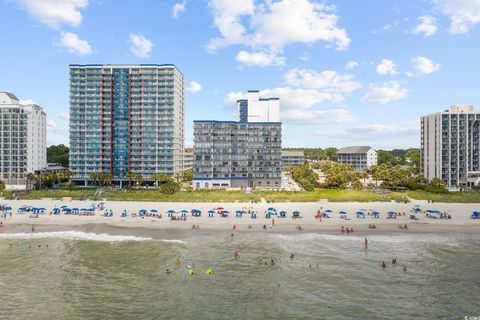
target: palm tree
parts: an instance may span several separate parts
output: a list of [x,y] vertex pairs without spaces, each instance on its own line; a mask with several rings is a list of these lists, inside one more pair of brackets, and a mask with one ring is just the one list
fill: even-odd
[[94,181],[94,182],[98,182],[99,187],[100,185],[100,183],[101,173],[97,172],[92,172],[90,175],[90,179]]
[[168,182],[172,181],[172,178],[168,175],[160,173],[156,173],[152,174],[151,178],[155,181],[155,184],[158,188],[158,182]]
[[137,183],[138,186],[142,186],[141,185],[144,181],[144,179],[142,175],[140,174],[136,175],[135,174],[135,179]]
[[132,184],[132,180],[135,179],[136,175],[134,172],[130,171],[126,173],[125,176],[128,180],[129,182],[129,186],[130,188]]
[[27,185],[27,189],[31,189],[32,187],[32,182],[36,181],[35,180],[35,175],[32,173],[28,173],[26,176]]

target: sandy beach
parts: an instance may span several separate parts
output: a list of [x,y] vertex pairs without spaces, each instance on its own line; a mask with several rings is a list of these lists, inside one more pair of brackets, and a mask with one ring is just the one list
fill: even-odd
[[[103,217],[103,210],[97,210],[94,216],[61,215],[50,215],[51,209],[65,205],[71,208],[88,208],[92,202],[84,201],[75,201],[63,202],[51,200],[20,200],[3,202],[13,208],[12,215],[0,220],[3,224],[3,232],[31,232],[31,225],[35,225],[35,232],[49,231],[78,230],[111,234],[147,234],[153,237],[160,231],[165,231],[171,234],[184,231],[201,233],[222,231],[229,232],[235,227],[235,232],[276,232],[280,233],[299,232],[339,233],[340,226],[353,227],[355,233],[480,233],[480,221],[470,219],[471,213],[480,208],[480,204],[459,204],[429,203],[422,201],[405,204],[389,202],[356,203],[354,202],[338,203],[317,202],[313,203],[253,203],[174,203],[105,201],[105,208],[113,211],[113,217]],[[451,215],[453,219],[439,219],[427,218],[425,213],[417,213],[418,220],[409,219],[412,208],[418,204],[422,210],[439,210]],[[197,209],[202,211],[202,217],[193,217],[188,213],[186,221],[171,221],[166,212],[170,210],[179,211]],[[149,211],[154,209],[163,214],[161,218],[144,217],[144,218],[130,216],[122,218],[120,213],[125,209],[132,213],[144,209]],[[47,212],[31,219],[28,214],[17,214],[18,208],[26,205],[45,208]],[[271,217],[276,220],[272,226],[272,219],[265,218],[265,211],[270,207],[274,207],[279,211],[284,210],[288,212],[287,218]],[[213,218],[209,218],[207,212],[219,205],[229,211],[231,216],[224,218],[217,215]],[[246,207],[251,208],[258,212],[257,219],[251,219],[247,213],[241,218],[235,218],[235,211]],[[367,214],[365,218],[357,218],[355,213],[360,210],[381,212],[380,219],[375,219]],[[331,218],[315,219],[315,215],[320,208],[324,210],[332,210]],[[394,219],[386,219],[389,211],[406,213]],[[296,210],[301,212],[301,219],[292,219],[291,213]],[[340,218],[339,211],[348,211],[347,220]],[[408,226],[408,230],[399,229],[399,224]],[[377,229],[369,229],[369,224],[375,224]],[[199,230],[191,230],[194,224],[198,226]],[[298,230],[296,226],[301,226],[303,230]]]

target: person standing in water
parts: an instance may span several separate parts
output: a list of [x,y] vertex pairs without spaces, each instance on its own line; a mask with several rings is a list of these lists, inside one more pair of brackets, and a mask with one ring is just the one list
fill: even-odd
[[239,259],[240,257],[239,252],[237,251],[235,251],[234,256],[235,259]]
[[365,236],[364,245],[365,243],[365,249],[369,248],[368,247],[368,240]]
[[31,231],[34,232],[35,232],[35,225],[32,224]]
[[181,260],[177,259],[175,265],[177,269],[180,268],[180,261]]

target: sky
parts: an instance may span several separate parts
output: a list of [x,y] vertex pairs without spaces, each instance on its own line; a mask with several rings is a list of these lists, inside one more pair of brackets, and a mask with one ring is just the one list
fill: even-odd
[[442,111],[455,104],[472,104],[480,107],[480,0],[331,0],[325,1],[303,0],[5,0],[0,0],[0,91],[14,92],[22,101],[40,104],[48,114],[48,144],[68,144],[68,64],[175,64],[185,76],[186,146],[193,146],[193,120],[237,120],[235,102],[248,90],[260,90],[263,97],[280,97],[284,147],[316,147],[366,145],[379,149],[419,147],[419,116]]

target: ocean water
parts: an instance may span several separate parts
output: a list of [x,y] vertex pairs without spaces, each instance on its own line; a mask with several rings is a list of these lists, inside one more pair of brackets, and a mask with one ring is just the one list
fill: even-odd
[[[343,236],[302,233],[296,234],[274,234],[250,233],[236,234],[232,239],[229,234],[192,234],[176,240],[126,235],[113,236],[77,231],[0,234],[0,319],[463,319],[467,316],[480,316],[480,235],[369,235],[369,246],[365,251],[363,235]],[[193,266],[194,275],[187,274],[187,265]],[[208,276],[205,272],[210,266],[214,272]],[[386,269],[380,268],[381,261],[386,261]],[[175,263],[178,258],[182,265],[177,269]],[[397,265],[392,265],[391,258],[397,258]],[[239,259],[233,258],[236,250],[240,255]],[[408,267],[406,273],[401,269],[404,264]],[[165,272],[167,268],[172,270],[171,275]]]

